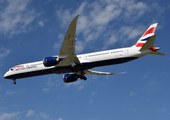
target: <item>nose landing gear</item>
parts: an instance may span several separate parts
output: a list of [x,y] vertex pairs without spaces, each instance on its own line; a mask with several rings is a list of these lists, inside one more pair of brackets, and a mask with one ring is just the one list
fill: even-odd
[[14,78],[13,80],[13,84],[16,84],[16,80]]

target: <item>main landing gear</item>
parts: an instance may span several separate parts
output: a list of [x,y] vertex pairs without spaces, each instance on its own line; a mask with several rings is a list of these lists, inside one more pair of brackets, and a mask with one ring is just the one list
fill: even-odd
[[83,75],[78,77],[81,79],[86,80],[88,79]]
[[72,71],[76,72],[77,77],[81,79],[82,81],[82,79],[86,81],[88,79],[84,76],[84,72],[80,70],[81,71],[77,70],[73,65],[72,70]]
[[13,79],[13,84],[16,84],[16,79]]

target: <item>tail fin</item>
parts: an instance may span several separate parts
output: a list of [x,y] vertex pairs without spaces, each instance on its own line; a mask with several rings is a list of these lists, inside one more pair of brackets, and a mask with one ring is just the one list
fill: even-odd
[[[143,47],[144,44],[149,40],[151,36],[154,36],[156,28],[158,24],[159,23],[157,23],[150,25],[150,26],[140,38],[136,43],[135,46],[136,47],[140,48]],[[154,41],[153,40],[153,42],[154,42]]]
[[155,40],[156,34],[155,36],[155,31],[158,24],[159,23],[156,23],[151,25],[150,26],[140,38],[136,43],[134,46],[135,47],[139,49],[140,51],[149,50],[154,51],[149,53],[149,54],[160,55],[166,55],[157,51],[158,50],[161,48],[157,47],[153,47]]

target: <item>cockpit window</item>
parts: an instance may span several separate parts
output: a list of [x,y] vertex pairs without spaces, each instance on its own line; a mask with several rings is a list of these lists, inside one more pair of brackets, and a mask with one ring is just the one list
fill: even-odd
[[15,70],[11,68],[10,71],[11,71]]

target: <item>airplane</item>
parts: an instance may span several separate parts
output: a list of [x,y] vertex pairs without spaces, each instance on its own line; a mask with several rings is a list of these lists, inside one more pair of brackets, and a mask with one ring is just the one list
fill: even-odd
[[16,79],[24,78],[43,75],[52,74],[66,74],[62,76],[65,83],[69,83],[77,81],[78,78],[85,80],[86,80],[85,74],[90,75],[110,75],[118,74],[120,73],[103,72],[89,70],[95,67],[105,66],[110,65],[119,64],[131,61],[149,54],[158,55],[166,55],[157,51],[160,50],[160,47],[153,47],[156,35],[155,36],[155,31],[158,24],[159,23],[156,23],[152,24],[133,46],[124,48],[115,49],[103,51],[84,54],[76,55],[75,51],[76,31],[76,26],[77,20],[80,14],[78,14],[70,23],[68,28],[64,39],[60,50],[58,55],[44,58],[42,61],[28,63],[15,66],[11,68],[4,74],[4,78],[13,80],[13,84],[16,84]]

